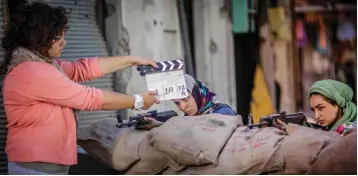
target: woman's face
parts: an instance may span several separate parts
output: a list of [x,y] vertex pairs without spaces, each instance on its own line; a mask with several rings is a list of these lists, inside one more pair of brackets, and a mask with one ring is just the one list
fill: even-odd
[[310,107],[312,111],[313,111],[318,122],[321,126],[325,127],[331,125],[341,118],[340,108],[336,105],[333,105],[328,102],[320,95],[312,95],[309,100],[310,102]]
[[62,32],[62,34],[58,36],[57,35],[55,40],[53,40],[53,45],[52,43],[50,50],[49,48],[48,53],[49,57],[53,58],[57,58],[61,56],[63,50],[66,45],[66,42],[64,38],[65,34],[65,32]]
[[190,93],[187,94],[189,94],[187,98],[179,99],[175,99],[173,100],[174,102],[181,111],[190,116],[193,116],[197,114],[198,110],[197,105],[194,98],[193,97]]

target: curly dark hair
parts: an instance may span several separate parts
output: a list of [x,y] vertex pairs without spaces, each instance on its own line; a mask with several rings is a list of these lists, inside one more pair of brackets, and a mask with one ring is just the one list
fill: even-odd
[[43,55],[48,57],[48,51],[53,43],[54,40],[58,40],[56,36],[60,35],[68,29],[67,22],[68,24],[68,16],[70,12],[61,6],[57,7],[51,7],[50,5],[43,3],[35,2],[28,5],[24,5],[18,8],[15,12],[11,14],[9,23],[3,39],[2,40],[2,47],[5,53],[4,60],[0,68],[2,77],[7,71],[7,67],[10,63],[12,57],[12,53],[15,49],[19,47],[23,47],[32,51]]

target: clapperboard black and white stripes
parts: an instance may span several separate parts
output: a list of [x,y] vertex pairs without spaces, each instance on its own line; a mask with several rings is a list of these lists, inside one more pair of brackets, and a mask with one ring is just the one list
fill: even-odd
[[188,94],[186,86],[184,68],[184,64],[183,60],[173,60],[167,61],[157,62],[158,68],[154,68],[153,66],[140,66],[136,68],[140,73],[141,76],[145,76],[148,91],[154,91],[157,93],[156,97],[160,100],[167,100],[187,98]]
[[153,66],[138,66],[137,69],[139,71],[142,73],[147,74],[161,72],[173,71],[178,70],[183,70],[184,68],[184,64],[183,60],[177,59],[179,60],[175,60],[167,61],[157,62],[158,68],[154,68]]

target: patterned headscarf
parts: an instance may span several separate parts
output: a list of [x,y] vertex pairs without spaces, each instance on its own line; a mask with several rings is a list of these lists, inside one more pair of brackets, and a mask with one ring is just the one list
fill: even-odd
[[198,111],[196,115],[200,115],[205,114],[209,112],[214,108],[216,104],[215,101],[216,94],[212,92],[201,82],[197,80],[196,80],[191,76],[187,74],[185,74],[185,79],[187,86],[188,90],[192,95],[197,105]]

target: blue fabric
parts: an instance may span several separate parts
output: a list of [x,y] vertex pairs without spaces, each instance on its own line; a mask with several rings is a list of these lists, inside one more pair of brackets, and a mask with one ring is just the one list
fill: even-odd
[[235,111],[229,106],[226,104],[222,104],[218,106],[211,112],[214,113],[215,113],[223,115],[228,115],[235,116],[237,115]]
[[78,146],[77,147],[77,153],[79,154],[88,155],[88,154],[82,147]]
[[50,175],[50,174],[42,172],[41,172],[34,170],[25,168],[15,163],[11,162],[9,162],[8,165],[8,171],[9,175]]
[[354,26],[350,21],[344,21],[340,23],[339,24],[337,32],[338,39],[342,41],[352,40],[354,39],[356,35],[355,31]]

